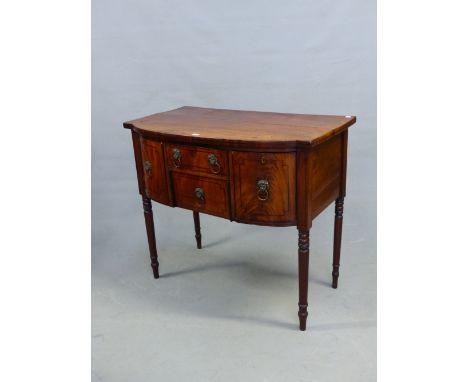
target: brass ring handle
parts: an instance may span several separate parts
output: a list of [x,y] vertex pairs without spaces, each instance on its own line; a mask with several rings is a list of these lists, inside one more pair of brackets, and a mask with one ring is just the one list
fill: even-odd
[[269,182],[265,179],[261,179],[257,181],[257,198],[262,201],[264,201],[268,200],[269,196]]
[[221,168],[220,167],[217,157],[213,154],[209,154],[207,158],[211,170],[214,174],[218,174],[219,173]]
[[181,161],[181,153],[179,149],[175,148],[173,148],[173,158],[174,166],[176,167],[180,167]]
[[144,164],[144,169],[147,175],[150,175],[152,170],[152,163],[149,161],[145,161]]
[[205,199],[204,190],[201,188],[196,187],[194,191],[196,198],[200,200],[200,201],[204,201]]

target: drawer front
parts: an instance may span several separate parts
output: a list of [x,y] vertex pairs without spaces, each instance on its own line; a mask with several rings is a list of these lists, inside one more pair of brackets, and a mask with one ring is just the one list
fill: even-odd
[[165,148],[166,161],[168,168],[193,171],[224,176],[228,176],[228,166],[227,153],[221,150],[198,147],[169,144]]
[[145,190],[146,194],[152,199],[162,203],[169,204],[169,195],[167,186],[167,182],[164,164],[163,145],[159,142],[141,138],[142,165],[143,169]]
[[295,153],[266,153],[244,152],[232,152],[232,165],[234,188],[234,216],[237,221],[264,224],[271,223],[281,225],[295,224],[295,200],[296,184]]
[[176,206],[193,210],[226,218],[230,218],[229,210],[227,181],[210,178],[179,172],[172,172],[172,182]]

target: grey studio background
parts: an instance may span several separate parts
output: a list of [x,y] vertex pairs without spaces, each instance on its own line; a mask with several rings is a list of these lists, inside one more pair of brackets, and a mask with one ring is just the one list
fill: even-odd
[[[93,0],[92,13],[92,381],[372,381],[376,379],[376,17],[375,1],[271,1]],[[137,187],[130,132],[121,128],[124,121],[184,105],[299,113],[355,115],[359,118],[349,133],[348,190],[345,202],[340,286],[336,291],[331,288],[333,217],[332,206],[313,222],[311,241],[308,331],[298,331],[297,304],[297,228],[273,228],[243,225],[201,214],[204,249],[196,250],[191,212],[153,203],[161,277],[154,281],[151,271],[140,196]]]

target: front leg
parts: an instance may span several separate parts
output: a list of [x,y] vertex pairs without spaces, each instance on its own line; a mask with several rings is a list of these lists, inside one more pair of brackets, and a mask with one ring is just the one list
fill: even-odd
[[154,278],[159,278],[159,267],[155,236],[153,216],[152,208],[151,199],[144,195],[142,195],[143,204],[145,221],[148,243],[150,253],[151,265],[153,272]]
[[309,229],[306,230],[302,229],[298,229],[299,233],[298,246],[298,258],[299,290],[299,303],[298,301],[299,309],[298,313],[300,324],[300,330],[305,332],[306,326],[306,322],[308,314],[307,310],[308,304],[307,300],[308,292],[308,282],[309,260]]

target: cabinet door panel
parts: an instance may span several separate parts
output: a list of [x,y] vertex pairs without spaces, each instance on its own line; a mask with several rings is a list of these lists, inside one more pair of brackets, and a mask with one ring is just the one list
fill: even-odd
[[141,138],[142,162],[144,177],[145,192],[151,199],[168,205],[169,201],[163,153],[163,145],[159,142]]
[[247,152],[232,152],[233,181],[234,185],[235,219],[242,222],[249,222],[261,224],[271,223],[281,225],[294,224],[295,218],[295,153],[269,153]]

